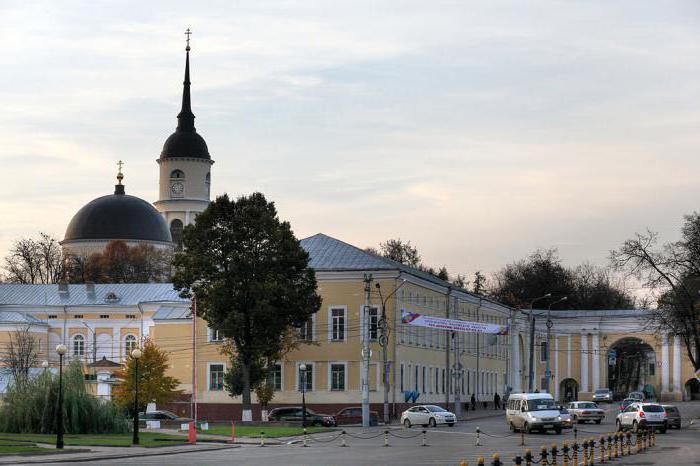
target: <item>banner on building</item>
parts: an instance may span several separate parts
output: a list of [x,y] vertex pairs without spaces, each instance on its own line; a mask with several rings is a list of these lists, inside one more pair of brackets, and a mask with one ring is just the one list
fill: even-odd
[[458,320],[436,317],[416,313],[406,312],[402,312],[402,323],[415,326],[426,327],[445,330],[458,332],[481,333],[499,335],[508,335],[509,327],[502,325]]

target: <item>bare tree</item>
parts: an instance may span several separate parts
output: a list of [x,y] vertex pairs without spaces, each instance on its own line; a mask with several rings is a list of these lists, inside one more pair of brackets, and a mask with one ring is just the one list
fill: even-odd
[[618,270],[625,270],[642,281],[645,286],[658,294],[658,308],[652,311],[649,323],[659,331],[672,332],[682,338],[689,358],[695,369],[700,368],[700,283],[700,213],[685,216],[685,222],[682,228],[682,237],[680,241],[659,245],[657,233],[648,230],[643,234],[637,233],[634,238],[626,240],[618,250],[610,252],[612,263]]
[[16,382],[26,379],[29,375],[29,370],[33,367],[37,367],[39,359],[39,341],[31,334],[31,327],[28,325],[10,333],[10,339],[5,345],[5,349],[2,356],[3,370],[8,375]]
[[55,238],[45,233],[40,233],[38,238],[23,238],[16,241],[5,258],[5,279],[11,283],[34,284],[48,284],[57,283],[64,278],[64,259],[60,245]]

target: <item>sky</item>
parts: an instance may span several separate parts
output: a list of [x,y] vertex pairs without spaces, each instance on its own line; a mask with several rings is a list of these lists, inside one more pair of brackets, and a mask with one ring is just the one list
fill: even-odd
[[175,129],[182,89],[185,29],[191,27],[192,102],[198,131],[207,141],[212,158],[212,193],[236,196],[261,191],[272,201],[300,238],[322,232],[364,248],[399,236],[417,246],[425,263],[457,273],[491,272],[540,248],[556,247],[566,264],[607,263],[609,251],[648,226],[668,241],[677,239],[683,215],[700,209],[700,2],[688,1],[342,1],[27,1],[0,0],[2,63],[0,70],[0,159],[4,176],[0,188],[0,257],[17,238],[46,232],[61,239],[73,214],[89,200],[113,192],[117,160],[124,160],[126,192],[155,202],[158,179],[157,159],[164,141]]

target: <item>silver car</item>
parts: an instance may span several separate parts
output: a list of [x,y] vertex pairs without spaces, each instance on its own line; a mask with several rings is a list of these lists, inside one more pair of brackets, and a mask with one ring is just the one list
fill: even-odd
[[613,392],[608,388],[604,388],[596,390],[593,396],[593,402],[608,402],[613,403]]
[[599,408],[597,404],[593,402],[586,402],[578,401],[569,403],[567,407],[571,415],[573,423],[582,423],[588,421],[593,421],[597,424],[600,424],[605,416],[605,412]]

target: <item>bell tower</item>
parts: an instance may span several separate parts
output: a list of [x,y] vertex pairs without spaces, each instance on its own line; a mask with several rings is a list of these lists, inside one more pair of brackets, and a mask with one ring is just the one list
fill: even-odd
[[189,27],[186,32],[186,58],[181,110],[177,116],[178,124],[175,132],[166,140],[158,162],[160,170],[159,179],[159,198],[154,204],[157,210],[162,214],[168,225],[176,249],[182,248],[182,230],[184,226],[194,222],[196,215],[205,210],[210,201],[211,165],[214,163],[210,156],[206,142],[197,132],[194,125],[195,117],[191,110],[190,81],[190,38],[191,32]]

